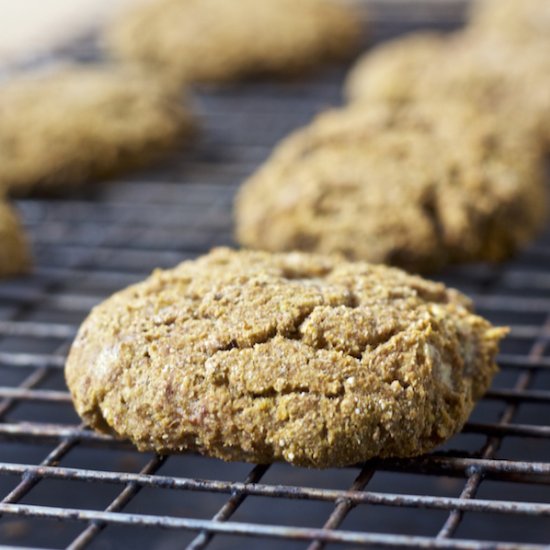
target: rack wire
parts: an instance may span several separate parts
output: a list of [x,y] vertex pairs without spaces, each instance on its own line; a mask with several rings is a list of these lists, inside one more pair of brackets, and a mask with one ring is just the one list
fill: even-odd
[[[512,330],[499,359],[501,372],[461,433],[431,455],[405,460],[377,460],[341,470],[313,471],[282,465],[229,464],[191,455],[163,457],[137,453],[128,443],[89,431],[75,416],[62,374],[66,353],[79,324],[91,307],[114,291],[143,278],[155,267],[168,267],[218,245],[231,244],[231,202],[238,185],[268,154],[273,145],[291,130],[307,122],[315,112],[338,102],[344,67],[307,82],[259,83],[197,94],[196,103],[202,118],[203,133],[198,143],[158,167],[111,184],[96,185],[66,199],[28,199],[18,203],[34,244],[36,266],[31,276],[0,283],[0,544],[29,548],[222,548],[389,547],[475,549],[544,549],[550,542],[550,228],[515,260],[501,266],[476,265],[447,271],[441,279],[473,295],[478,311],[496,323],[511,324]],[[370,2],[378,40],[425,24],[450,29],[460,23],[464,6],[461,2],[378,2]]]

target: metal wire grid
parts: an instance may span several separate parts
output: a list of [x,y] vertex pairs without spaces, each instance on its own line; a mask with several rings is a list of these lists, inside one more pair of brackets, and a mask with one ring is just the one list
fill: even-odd
[[[343,471],[313,472],[282,466],[227,465],[203,458],[142,456],[127,444],[89,431],[75,419],[61,374],[66,352],[79,323],[90,307],[112,292],[143,277],[155,266],[169,266],[217,245],[231,243],[230,205],[237,185],[268,153],[273,144],[291,129],[306,122],[315,111],[338,100],[341,71],[309,83],[257,84],[241,89],[201,95],[197,100],[205,123],[202,141],[191,151],[180,154],[160,168],[68,200],[30,200],[19,203],[34,240],[37,262],[33,276],[0,284],[0,491],[0,544],[78,548],[179,547],[188,543],[188,548],[277,547],[278,540],[288,547],[354,546],[475,549],[546,548],[550,538],[550,456],[548,415],[550,402],[550,230],[517,260],[499,268],[480,266],[451,270],[443,279],[473,295],[479,311],[496,322],[510,323],[513,330],[500,358],[502,373],[461,434],[439,452],[415,459],[375,461]],[[154,503],[192,499],[187,508],[149,509],[139,496],[148,490],[161,494]],[[395,511],[411,513],[406,520],[384,520]],[[176,531],[178,538],[166,542],[164,529]],[[217,497],[215,504],[201,505],[201,497]],[[276,507],[291,508],[291,514],[275,513]],[[48,520],[61,521],[58,533]],[[118,527],[129,527],[121,539]],[[107,457],[118,452],[118,463]],[[484,490],[493,483],[500,491]],[[312,502],[323,506],[310,512]]]

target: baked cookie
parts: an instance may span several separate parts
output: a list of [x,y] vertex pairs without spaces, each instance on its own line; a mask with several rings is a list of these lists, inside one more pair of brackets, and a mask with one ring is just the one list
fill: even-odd
[[478,0],[471,3],[470,18],[470,29],[485,36],[491,36],[508,43],[512,43],[521,47],[527,43],[540,42],[550,49],[550,3],[546,0]]
[[446,44],[448,39],[444,34],[426,31],[414,33],[385,43],[366,53],[357,61],[347,77],[345,87],[345,95],[349,101],[368,101],[381,99],[397,103],[408,101],[418,85],[417,81],[423,79],[426,71],[426,67],[433,64],[440,56],[440,52]]
[[143,165],[160,153],[175,146],[179,139],[188,135],[193,127],[190,114],[180,105],[179,100],[161,89],[158,85],[135,72],[119,68],[86,68],[69,67],[50,71],[37,76],[25,76],[0,86],[0,186],[12,194],[21,194],[33,191],[50,191],[113,175],[123,170]]
[[296,250],[343,254],[349,258],[397,265],[413,271],[429,271],[450,263],[484,260],[499,261],[509,256],[530,239],[543,223],[546,202],[541,155],[532,142],[531,132],[509,127],[499,115],[481,111],[465,103],[446,100],[410,103],[399,109],[388,103],[362,105],[323,114],[310,125],[283,141],[270,158],[241,188],[236,199],[236,238],[245,246],[273,251]]
[[448,39],[438,35],[421,33],[393,41],[376,49],[362,57],[350,72],[345,87],[348,99],[366,104],[373,101],[386,101],[397,104],[409,101],[421,100],[453,98],[473,103],[480,109],[501,110],[501,117],[507,117],[511,123],[524,125],[528,122],[550,150],[550,57],[547,49],[541,42],[520,46],[469,32],[452,34]]
[[360,19],[351,9],[331,0],[242,0],[235,2],[224,0],[153,0],[129,11],[113,24],[106,37],[107,46],[116,57],[141,64],[158,72],[171,82],[224,82],[251,76],[299,74],[315,67],[323,62],[343,58],[353,53],[359,46],[361,31]]
[[16,215],[10,206],[5,202],[0,200],[0,278],[7,277],[24,273],[30,268],[30,254],[27,242],[22,228]]
[[444,58],[428,66],[425,78],[418,81],[418,94],[422,96],[454,97],[475,103],[480,109],[496,111],[512,125],[529,124],[536,133],[545,149],[550,152],[550,49],[541,43],[534,43],[520,47],[511,43],[496,41],[490,38],[482,39],[466,34],[450,42]]
[[149,279],[119,292],[95,308],[80,329],[67,360],[65,374],[78,414],[94,429],[132,440],[140,450],[164,454],[191,451],[223,459],[267,463],[284,460],[300,466],[331,467],[357,463],[378,456],[410,456],[428,452],[462,428],[477,399],[485,392],[496,369],[495,355],[506,329],[492,327],[489,322],[473,314],[469,300],[456,291],[391,268],[342,261],[336,258],[297,253],[279,254],[218,249],[197,260],[184,262],[174,269],[155,272]]

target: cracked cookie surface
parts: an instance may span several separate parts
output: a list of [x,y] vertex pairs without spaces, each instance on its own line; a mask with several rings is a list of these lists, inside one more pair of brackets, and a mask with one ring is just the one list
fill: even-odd
[[234,2],[223,0],[154,0],[125,13],[112,27],[105,38],[112,52],[121,59],[145,65],[169,81],[178,83],[199,82],[224,82],[252,76],[275,75],[298,75],[324,62],[347,57],[358,48],[361,28],[358,15],[351,8],[329,0],[241,0]]
[[458,292],[389,267],[343,261],[339,258],[298,253],[283,254],[217,249],[207,255],[165,271],[156,271],[148,280],[121,291],[94,309],[81,327],[68,357],[65,374],[78,413],[93,428],[132,440],[139,449],[167,453],[194,451],[224,459],[265,463],[283,461],[309,467],[328,467],[356,463],[375,456],[412,456],[428,451],[462,428],[476,400],[485,392],[496,369],[494,359],[504,331],[472,313],[470,301]]
[[5,202],[0,200],[0,278],[25,273],[29,268],[31,263],[29,247],[22,227],[17,216],[11,207]]
[[480,111],[466,103],[447,100],[419,102],[398,108],[386,102],[355,106],[323,113],[309,125],[283,140],[268,160],[240,189],[235,205],[236,237],[245,246],[273,251],[298,250],[343,254],[349,258],[397,265],[412,271],[431,271],[447,264],[471,261],[500,261],[513,253],[533,236],[542,224],[545,216],[546,192],[543,182],[541,155],[528,130],[508,129],[498,115]]
[[192,117],[180,104],[179,100],[134,70],[94,67],[80,68],[68,66],[40,74],[13,79],[0,87],[0,187],[15,196],[35,191],[46,192],[57,191],[89,181],[109,177],[124,170],[142,166],[160,154],[173,148],[179,140],[188,136],[193,129]]

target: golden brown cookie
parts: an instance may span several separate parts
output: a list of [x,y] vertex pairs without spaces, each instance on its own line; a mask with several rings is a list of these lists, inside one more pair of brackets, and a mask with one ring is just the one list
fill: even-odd
[[521,47],[512,43],[496,41],[490,38],[478,38],[470,34],[465,34],[449,42],[440,59],[429,65],[424,79],[419,79],[417,93],[423,97],[454,97],[474,103],[481,109],[497,112],[512,125],[530,125],[541,141],[541,145],[550,151],[550,48],[540,43],[534,43]]
[[433,64],[435,59],[440,56],[440,50],[444,47],[448,40],[444,34],[426,31],[414,33],[385,43],[366,53],[357,61],[346,79],[345,90],[346,97],[351,101],[385,100],[398,103],[409,100],[414,93],[419,79],[424,79],[426,67]]
[[358,48],[361,31],[360,19],[351,9],[331,0],[241,0],[234,2],[223,0],[154,0],[134,8],[115,22],[107,34],[106,43],[116,57],[145,65],[173,82],[225,82],[251,76],[300,74],[324,62],[348,56]]
[[550,47],[550,3],[546,0],[477,0],[471,3],[470,18],[470,29],[484,36],[490,36],[506,42],[515,44],[521,47],[528,43],[536,41],[546,44],[547,52]]
[[12,194],[21,194],[33,191],[47,192],[114,175],[124,170],[143,165],[160,153],[175,146],[179,139],[188,135],[193,126],[190,114],[180,105],[179,100],[142,75],[122,68],[82,68],[73,67],[53,70],[44,74],[27,76],[11,81],[0,88],[0,187]]
[[29,269],[31,263],[29,247],[23,230],[17,217],[12,208],[5,202],[0,200],[0,278],[7,277],[24,273]]
[[481,260],[500,261],[513,253],[536,233],[544,220],[546,196],[542,178],[543,164],[537,148],[533,146],[530,132],[510,127],[500,116],[478,110],[465,103],[448,101],[412,102],[399,109],[388,103],[362,105],[323,114],[310,125],[283,141],[264,165],[242,187],[236,200],[236,237],[245,246],[273,251],[298,250],[343,254],[349,258],[397,265],[413,271],[429,271],[450,263]]
[[483,109],[497,110],[513,124],[530,124],[550,150],[550,60],[549,49],[540,42],[520,45],[498,40],[471,32],[453,34],[448,38],[438,35],[419,33],[385,44],[360,58],[350,73],[345,86],[348,99],[367,104],[373,101],[387,101],[398,104],[408,101],[451,98],[468,101]]
[[132,440],[140,449],[166,453],[194,451],[217,458],[265,463],[282,460],[301,466],[326,467],[354,464],[376,456],[413,456],[429,451],[462,428],[476,401],[486,390],[496,369],[495,360],[499,341],[506,332],[473,314],[469,299],[455,291],[392,268],[342,261],[336,258],[298,253],[277,254],[219,249],[167,271],[159,270],[143,282],[119,292],[95,308],[80,329],[67,360],[65,375],[78,413],[92,428]]

